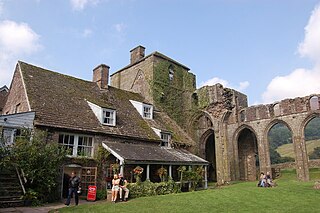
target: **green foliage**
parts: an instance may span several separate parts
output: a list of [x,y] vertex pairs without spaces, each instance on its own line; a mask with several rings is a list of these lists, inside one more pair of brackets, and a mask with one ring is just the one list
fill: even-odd
[[27,191],[32,191],[37,194],[37,200],[44,202],[51,201],[57,198],[56,195],[57,179],[59,174],[59,167],[65,158],[66,154],[65,150],[59,147],[58,143],[46,143],[46,132],[38,132],[30,139],[29,135],[22,136],[17,139],[11,149],[9,158],[11,163],[15,166],[20,170],[22,170],[27,181],[25,185]]
[[92,213],[115,212],[119,212],[123,213],[130,212],[155,212],[163,213],[208,212],[212,213],[217,212],[263,212],[267,213],[300,212],[319,212],[320,207],[319,196],[319,190],[313,190],[314,181],[306,182],[301,182],[296,180],[296,172],[289,172],[281,171],[281,178],[277,180],[278,187],[270,188],[264,188],[256,187],[256,182],[238,182],[227,186],[219,187],[214,189],[175,194],[171,194],[163,196],[145,197],[138,198],[131,202],[128,202],[123,205],[119,204],[114,205],[113,203],[109,202],[98,203],[94,205],[81,205],[74,207],[59,209],[60,213],[71,212],[84,213],[88,212]]
[[317,117],[313,119],[306,125],[305,130],[305,139],[306,141],[311,140],[320,139],[320,118],[318,117]]
[[107,191],[105,190],[100,190],[98,189],[96,193],[96,200],[105,200],[107,196]]
[[167,182],[153,183],[152,182],[148,180],[143,182],[137,183],[129,183],[127,187],[130,191],[130,197],[133,198],[149,196],[162,195],[167,194],[176,193],[180,192],[180,188],[178,184],[176,184],[172,179]]
[[319,159],[320,157],[320,147],[316,147],[316,149],[315,147],[313,151],[309,156],[309,158],[312,159]]
[[177,65],[174,65],[174,78],[170,82],[169,75],[169,66],[173,64],[168,61],[162,61],[156,63],[154,67],[154,75],[153,82],[151,82],[152,88],[152,92],[156,105],[160,107],[167,112],[170,117],[183,126],[185,121],[185,116],[181,116],[184,114],[183,107],[184,103],[184,99],[185,91],[190,91],[190,95],[195,89],[194,85],[194,76],[190,73],[189,73],[181,67]]
[[295,160],[294,158],[290,157],[286,156],[288,157],[283,157],[274,149],[270,149],[270,154],[271,164],[276,164],[288,162],[294,162]]

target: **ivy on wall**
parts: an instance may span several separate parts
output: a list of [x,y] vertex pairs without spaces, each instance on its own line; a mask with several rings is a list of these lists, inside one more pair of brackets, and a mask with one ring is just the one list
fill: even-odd
[[[192,93],[195,89],[195,79],[193,74],[189,73],[182,67],[174,64],[174,75],[172,80],[170,80],[169,75],[169,68],[172,63],[166,60],[156,61],[154,67],[154,75],[153,82],[149,85],[152,85],[152,91],[155,104],[162,109],[167,112],[169,116],[183,127],[186,121],[185,110],[184,105],[188,104],[186,98],[189,95],[191,96]],[[185,94],[189,92],[190,94]]]

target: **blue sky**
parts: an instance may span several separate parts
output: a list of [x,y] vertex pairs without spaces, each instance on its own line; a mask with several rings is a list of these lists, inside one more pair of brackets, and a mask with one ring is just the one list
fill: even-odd
[[150,1],[143,0],[0,0],[0,86],[5,84],[9,86],[17,59],[52,70],[91,81],[93,68],[102,63],[109,65],[112,73],[129,64],[129,51],[139,45],[146,47],[146,54],[158,51],[189,67],[196,76],[198,86],[220,82],[225,86],[239,90],[248,96],[249,104],[270,103],[289,97],[304,96],[313,93],[320,93],[320,41],[320,0],[314,0],[166,0]]

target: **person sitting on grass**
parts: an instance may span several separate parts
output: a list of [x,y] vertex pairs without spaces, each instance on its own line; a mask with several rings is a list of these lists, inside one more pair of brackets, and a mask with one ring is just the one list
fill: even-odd
[[267,171],[266,176],[266,187],[271,187],[275,186],[274,182],[273,182],[269,171],[268,173]]
[[266,185],[266,177],[262,171],[260,174],[260,176],[259,181],[257,186],[260,187],[265,187]]

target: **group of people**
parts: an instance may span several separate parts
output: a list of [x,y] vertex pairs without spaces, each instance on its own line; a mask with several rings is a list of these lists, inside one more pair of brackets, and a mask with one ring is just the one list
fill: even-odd
[[[129,194],[129,189],[126,187],[128,182],[127,181],[123,176],[122,174],[117,175],[116,173],[112,181],[112,194],[111,201],[115,203],[116,202],[118,197],[118,192],[120,196],[120,201],[127,201]],[[124,198],[125,199],[122,199],[123,195],[123,191],[125,193]]]
[[271,178],[270,172],[267,172],[266,175],[262,172],[261,171],[259,181],[257,186],[260,187],[273,187],[274,185],[274,184]]
[[[120,196],[120,201],[127,201],[129,194],[129,190],[127,187],[127,181],[123,176],[122,174],[117,175],[116,173],[112,181],[112,196],[111,201],[115,203],[116,202],[118,197],[118,192]],[[68,195],[65,205],[69,206],[71,201],[71,197],[72,197],[74,193],[75,203],[75,205],[78,205],[79,201],[79,195],[81,192],[81,182],[80,177],[77,176],[75,171],[73,171],[69,180]],[[123,191],[125,193],[124,195],[124,199],[122,199],[123,195]]]

